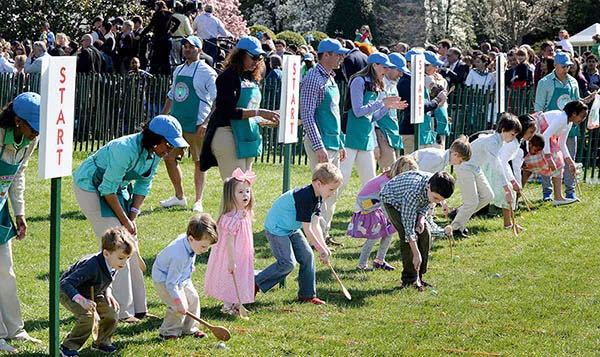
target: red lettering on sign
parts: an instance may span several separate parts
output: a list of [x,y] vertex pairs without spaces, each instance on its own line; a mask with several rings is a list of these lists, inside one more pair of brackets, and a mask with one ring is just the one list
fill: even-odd
[[60,103],[63,104],[64,102],[64,91],[67,89],[63,87],[64,88],[59,88],[59,90],[61,93],[61,98]]
[[61,67],[60,72],[61,79],[58,81],[61,83],[65,83],[66,79],[66,73],[65,75],[66,69],[65,67]]
[[58,128],[57,133],[57,145],[59,145],[64,144],[63,135],[64,137],[64,132],[62,128]]
[[63,151],[63,149],[61,148],[57,148],[56,153],[57,151],[58,164],[60,167],[61,163],[61,155]]
[[62,124],[66,124],[64,117],[64,115],[62,111],[62,108],[61,111],[59,113],[58,118],[56,124],[57,125],[59,125],[62,121]]

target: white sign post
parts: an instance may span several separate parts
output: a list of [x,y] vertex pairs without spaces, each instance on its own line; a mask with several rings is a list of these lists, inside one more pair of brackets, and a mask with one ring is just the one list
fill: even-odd
[[500,113],[506,112],[505,89],[505,80],[506,58],[506,54],[501,53],[496,56],[496,58],[495,99],[493,115],[493,122],[496,122]]
[[51,356],[59,356],[60,337],[59,330],[59,273],[60,249],[61,184],[61,177],[71,175],[72,163],[75,88],[76,72],[76,58],[71,56],[65,57],[50,57],[42,64],[41,86],[39,173],[40,178],[51,179],[50,236],[50,265],[49,274],[50,280],[49,303],[49,313],[50,331],[49,340]]
[[411,103],[410,108],[411,112],[410,121],[414,126],[414,131],[415,135],[414,142],[414,149],[415,151],[419,149],[419,124],[424,123],[425,105],[425,59],[423,54],[416,54],[411,56]]
[[281,83],[280,114],[280,122],[278,136],[278,142],[286,144],[297,143],[298,137],[299,98],[300,78],[300,71],[301,65],[299,56],[291,55],[285,55],[283,58],[283,73]]
[[280,120],[278,132],[278,142],[283,143],[284,151],[283,193],[290,189],[290,167],[291,145],[298,142],[299,102],[300,72],[301,65],[299,56],[291,55],[285,55],[283,58],[283,72],[281,84],[280,113]]

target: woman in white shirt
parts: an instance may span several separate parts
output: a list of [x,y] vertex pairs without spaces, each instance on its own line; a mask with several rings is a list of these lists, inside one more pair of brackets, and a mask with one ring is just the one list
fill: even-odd
[[481,54],[473,57],[473,67],[470,71],[466,79],[465,84],[466,86],[471,87],[478,88],[486,90],[490,90],[494,87],[495,83],[495,76],[494,72],[488,72],[488,66],[490,63],[490,57],[484,54]]

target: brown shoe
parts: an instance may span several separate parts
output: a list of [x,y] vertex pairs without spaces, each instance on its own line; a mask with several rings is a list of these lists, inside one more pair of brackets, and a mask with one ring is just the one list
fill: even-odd
[[129,316],[129,317],[122,319],[120,319],[120,321],[125,323],[132,324],[139,323],[140,321],[141,320],[134,316]]
[[159,334],[159,337],[163,340],[175,340],[180,338],[179,336],[173,335],[165,335]]

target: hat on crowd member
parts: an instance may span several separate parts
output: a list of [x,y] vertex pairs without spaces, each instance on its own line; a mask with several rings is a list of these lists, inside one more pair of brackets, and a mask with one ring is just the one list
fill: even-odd
[[18,95],[12,102],[13,110],[18,117],[26,121],[29,126],[35,131],[39,133],[40,117],[40,104],[41,98],[39,94],[32,92],[25,92]]
[[310,61],[314,62],[314,57],[312,53],[306,53],[303,57],[303,61]]
[[368,57],[368,64],[379,64],[389,68],[396,68],[396,66],[389,60],[388,56],[382,53],[377,52],[372,54]]
[[341,43],[338,40],[330,38],[326,38],[322,40],[321,40],[318,46],[317,53],[331,52],[335,52],[337,54],[346,55],[349,51],[349,50],[343,47]]
[[424,52],[422,49],[418,48],[412,48],[405,54],[405,58],[407,62],[411,62],[411,57],[414,55],[419,54],[423,54]]
[[555,54],[554,59],[555,64],[557,64],[563,66],[571,66],[575,64],[571,61],[569,54],[565,52],[559,52]]
[[262,48],[260,41],[256,37],[250,36],[242,36],[235,47],[244,50],[253,56],[263,56],[267,54]]
[[176,148],[184,148],[190,146],[187,142],[183,137],[182,132],[182,128],[178,120],[170,115],[158,115],[153,118],[150,122],[148,128],[149,130],[158,135],[160,135],[171,145]]
[[393,53],[388,56],[388,57],[391,63],[392,62],[396,67],[396,68],[405,74],[410,75],[410,71],[406,65],[406,60],[404,56],[402,54],[398,53]]
[[439,68],[443,66],[444,64],[433,51],[425,51],[424,54],[426,63],[435,67]]
[[183,45],[186,41],[196,47],[201,49],[203,45],[202,40],[198,37],[194,35],[190,35],[183,39],[182,43]]

